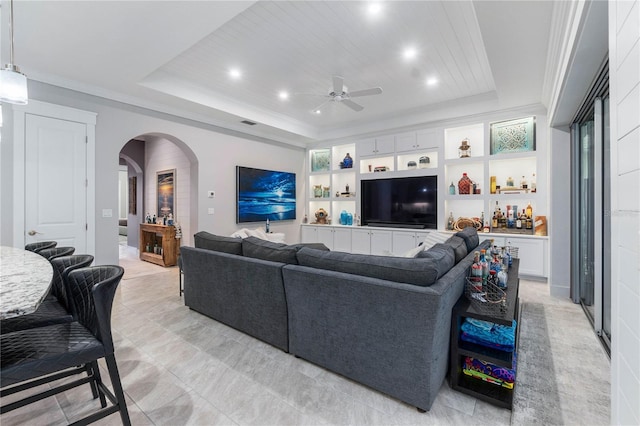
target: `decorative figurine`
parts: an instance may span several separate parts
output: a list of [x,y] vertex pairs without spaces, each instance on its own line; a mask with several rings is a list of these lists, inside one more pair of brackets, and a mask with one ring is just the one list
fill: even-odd
[[458,149],[459,157],[462,158],[467,158],[471,157],[471,148],[469,144],[469,141],[466,137],[463,141],[462,139],[461,145]]

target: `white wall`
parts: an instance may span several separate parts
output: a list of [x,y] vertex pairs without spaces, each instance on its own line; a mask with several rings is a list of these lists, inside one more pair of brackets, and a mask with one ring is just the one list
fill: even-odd
[[[96,189],[95,212],[96,264],[118,264],[118,246],[117,217],[103,218],[100,212],[109,208],[117,211],[118,201],[118,188],[119,152],[128,141],[140,135],[155,135],[169,139],[180,146],[191,162],[191,197],[193,210],[188,219],[179,214],[182,222],[189,221],[192,231],[204,230],[222,235],[228,235],[245,226],[256,227],[264,225],[236,225],[235,220],[235,165],[294,172],[297,177],[297,221],[273,222],[272,227],[273,232],[285,232],[287,242],[299,242],[299,225],[304,213],[304,149],[261,140],[192,121],[118,103],[34,81],[29,81],[30,98],[42,101],[76,108],[97,113],[96,138],[96,166],[95,175]],[[13,194],[4,181],[1,196],[3,229],[12,229],[13,217],[4,215],[5,206],[10,205]],[[13,170],[12,157],[6,155],[3,148],[0,164],[3,176]],[[210,199],[205,196],[208,189],[216,190],[216,199]],[[215,208],[215,215],[206,214],[209,207]]]
[[552,237],[550,247],[549,262],[550,260],[549,278],[550,294],[555,297],[570,298],[570,258],[571,254],[570,201],[571,164],[570,133],[556,128],[549,128],[549,160],[550,164],[549,187],[549,194],[550,200],[549,211],[548,232]]
[[144,213],[158,216],[157,207],[157,185],[156,172],[175,169],[174,219],[180,224],[183,235],[180,245],[193,245],[193,230],[191,224],[191,166],[190,161],[180,148],[172,142],[164,138],[147,138],[145,145],[145,180]]
[[612,241],[612,367],[611,371],[612,393],[611,415],[613,424],[640,424],[640,2],[619,0],[609,2],[609,36],[611,123],[611,133]]

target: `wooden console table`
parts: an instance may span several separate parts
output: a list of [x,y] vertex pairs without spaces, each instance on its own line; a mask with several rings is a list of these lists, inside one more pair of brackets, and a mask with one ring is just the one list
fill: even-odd
[[146,261],[154,263],[163,266],[173,266],[177,264],[178,248],[178,240],[175,238],[176,234],[176,230],[174,226],[168,226],[153,224],[145,224],[140,224],[140,232],[139,245],[140,259]]

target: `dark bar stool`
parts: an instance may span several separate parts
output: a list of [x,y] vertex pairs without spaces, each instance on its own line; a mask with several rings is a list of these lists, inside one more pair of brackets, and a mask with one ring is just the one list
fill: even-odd
[[[91,375],[64,384],[0,407],[1,414],[89,382],[92,390],[97,389],[102,409],[78,421],[79,424],[87,424],[119,411],[123,425],[130,426],[130,421],[115,359],[111,328],[111,309],[115,292],[124,272],[123,268],[115,266],[98,266],[76,269],[67,274],[67,292],[72,310],[74,321],[0,335],[0,396],[3,397],[66,377],[88,371]],[[113,389],[113,394],[102,382],[97,360],[105,358]],[[107,407],[106,396],[112,403]]]
[[56,257],[67,256],[72,255],[75,251],[75,247],[54,247],[56,248],[51,248],[39,250],[37,253],[49,260],[55,259]]
[[52,248],[56,247],[57,243],[58,242],[52,241],[42,241],[38,242],[32,243],[25,245],[25,250],[26,250],[38,253],[40,250]]
[[89,255],[73,255],[71,256],[64,256],[55,258],[50,261],[53,268],[53,277],[49,294],[34,313],[11,318],[0,321],[0,334],[4,334],[27,329],[68,322],[73,320],[65,287],[64,279],[64,275],[75,269],[89,266],[94,260],[93,256]]

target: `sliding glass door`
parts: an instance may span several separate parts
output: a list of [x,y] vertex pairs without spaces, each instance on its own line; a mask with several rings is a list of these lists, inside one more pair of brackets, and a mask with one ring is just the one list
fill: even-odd
[[608,71],[605,63],[602,73],[587,97],[572,126],[572,186],[572,262],[571,267],[572,297],[575,302],[582,305],[587,316],[608,350],[610,345],[611,335],[610,239],[610,225],[609,114]]

